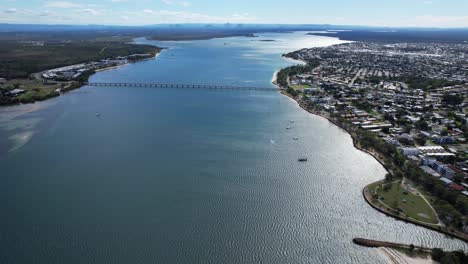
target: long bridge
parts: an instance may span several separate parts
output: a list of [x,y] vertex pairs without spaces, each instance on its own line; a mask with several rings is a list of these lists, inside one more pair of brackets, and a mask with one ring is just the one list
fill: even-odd
[[101,86],[106,86],[129,87],[138,87],[161,88],[169,88],[192,89],[207,89],[230,90],[248,90],[269,91],[279,91],[279,88],[268,87],[248,86],[235,86],[223,85],[201,84],[187,84],[165,83],[137,83],[115,82],[89,82],[85,85],[98,87]]

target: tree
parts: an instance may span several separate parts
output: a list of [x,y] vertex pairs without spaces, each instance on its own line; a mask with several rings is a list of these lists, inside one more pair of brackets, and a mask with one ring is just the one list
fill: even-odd
[[426,144],[427,140],[428,139],[424,136],[420,135],[416,137],[415,140],[415,141],[418,145],[423,146]]
[[450,94],[446,93],[447,94],[444,94],[442,101],[447,104],[453,106],[459,105],[464,102],[464,97],[461,95],[454,94]]
[[420,120],[415,123],[415,127],[421,130],[429,130],[429,125],[426,121],[422,120]]
[[433,248],[431,254],[432,259],[436,261],[440,261],[445,255],[444,251],[442,249],[438,248]]
[[392,181],[393,177],[391,173],[387,173],[385,176],[385,182],[387,183]]

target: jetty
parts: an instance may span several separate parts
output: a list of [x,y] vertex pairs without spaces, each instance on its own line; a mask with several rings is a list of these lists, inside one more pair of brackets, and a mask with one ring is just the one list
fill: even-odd
[[375,248],[384,247],[396,249],[411,249],[423,251],[427,252],[431,252],[432,249],[420,246],[411,245],[399,243],[387,242],[383,241],[373,240],[362,238],[354,238],[352,243],[362,246]]

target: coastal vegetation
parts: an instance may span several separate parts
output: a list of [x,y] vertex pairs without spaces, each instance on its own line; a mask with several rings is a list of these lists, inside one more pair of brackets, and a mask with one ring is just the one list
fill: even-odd
[[468,254],[462,251],[456,251],[446,252],[439,248],[436,248],[432,249],[431,254],[432,260],[439,262],[441,264],[459,264],[468,263]]
[[28,78],[31,74],[54,68],[104,59],[135,54],[156,54],[160,49],[156,47],[148,45],[138,45],[121,42],[109,41],[92,41],[88,40],[74,41],[62,40],[64,41],[45,41],[28,43],[24,43],[15,41],[4,41],[0,42],[0,78],[12,79],[17,78]]
[[295,87],[290,86],[288,80],[290,76],[295,75],[301,74],[309,72],[321,64],[319,62],[318,60],[309,60],[311,61],[307,61],[305,65],[297,65],[288,67],[283,69],[278,72],[276,82],[284,89],[286,89],[286,92],[292,96],[297,96],[300,92],[295,89],[293,88]]

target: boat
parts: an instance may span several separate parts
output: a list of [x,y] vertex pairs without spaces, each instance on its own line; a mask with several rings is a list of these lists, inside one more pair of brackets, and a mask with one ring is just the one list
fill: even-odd
[[290,121],[290,123],[295,123],[295,121]]
[[285,128],[287,129],[291,129],[293,127],[289,126],[287,127]]
[[301,157],[303,158],[299,158],[298,161],[300,162],[304,162],[308,161],[308,158],[306,157]]
[[299,140],[299,138],[297,137],[293,137],[294,140]]
[[100,114],[96,114],[96,117],[100,117]]

